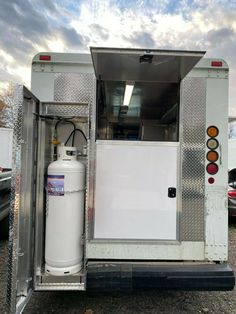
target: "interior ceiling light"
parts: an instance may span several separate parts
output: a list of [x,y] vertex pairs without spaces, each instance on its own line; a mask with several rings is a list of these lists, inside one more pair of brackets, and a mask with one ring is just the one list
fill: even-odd
[[129,106],[132,95],[133,90],[135,82],[133,81],[128,81],[126,82],[125,91],[123,103],[123,106]]

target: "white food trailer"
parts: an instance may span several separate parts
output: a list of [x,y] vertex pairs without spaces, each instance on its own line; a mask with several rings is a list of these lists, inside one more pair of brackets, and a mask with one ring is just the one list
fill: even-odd
[[228,66],[223,59],[203,59],[205,52],[191,51],[98,48],[93,47],[90,54],[39,53],[33,58],[31,93],[25,87],[18,87],[16,94],[13,165],[13,185],[10,236],[10,252],[8,286],[8,301],[11,313],[20,313],[29,299],[32,291],[49,290],[127,291],[142,289],[227,290],[234,288],[234,274],[228,264],[227,162],[228,116]]

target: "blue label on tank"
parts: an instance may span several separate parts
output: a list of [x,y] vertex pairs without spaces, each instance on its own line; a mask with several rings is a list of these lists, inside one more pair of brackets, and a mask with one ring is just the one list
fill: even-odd
[[64,175],[48,175],[47,180],[47,191],[48,195],[57,196],[63,196],[64,194]]

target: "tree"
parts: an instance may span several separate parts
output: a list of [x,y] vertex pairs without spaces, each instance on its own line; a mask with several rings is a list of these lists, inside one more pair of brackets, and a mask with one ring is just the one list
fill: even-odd
[[13,127],[12,122],[12,121],[13,99],[15,86],[14,83],[6,83],[4,89],[2,88],[0,92],[0,127],[11,128]]

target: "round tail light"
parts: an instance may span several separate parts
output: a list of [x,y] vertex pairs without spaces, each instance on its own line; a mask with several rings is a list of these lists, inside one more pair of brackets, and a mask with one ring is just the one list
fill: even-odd
[[207,172],[211,175],[213,175],[217,173],[218,171],[218,165],[214,163],[209,163],[206,168]]

